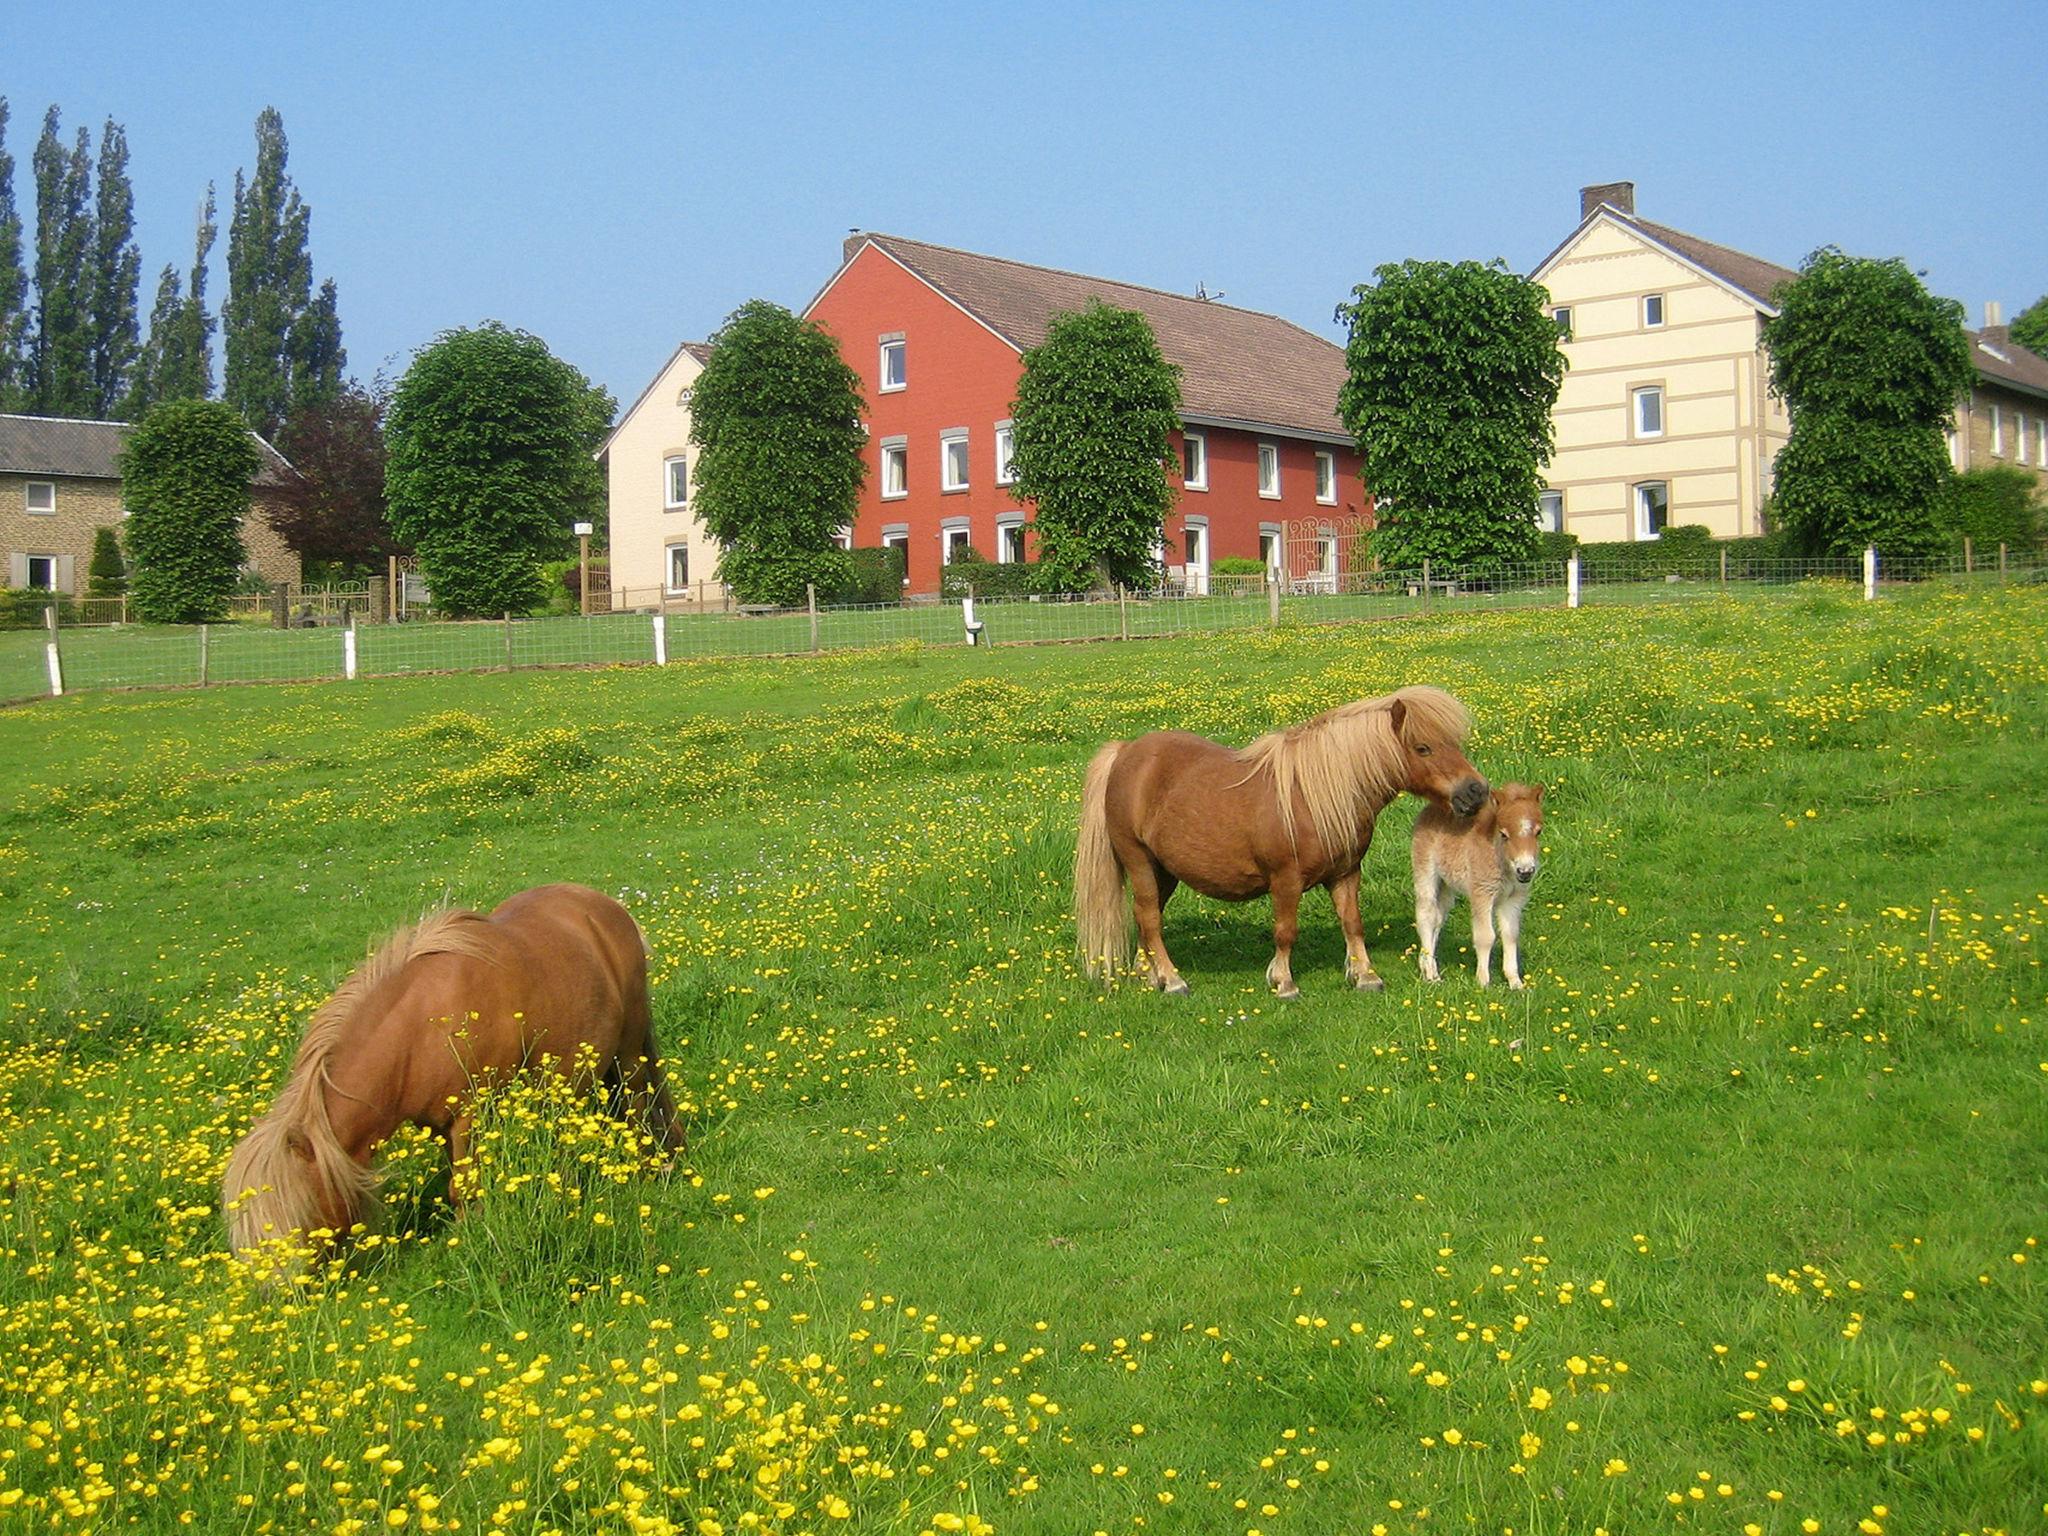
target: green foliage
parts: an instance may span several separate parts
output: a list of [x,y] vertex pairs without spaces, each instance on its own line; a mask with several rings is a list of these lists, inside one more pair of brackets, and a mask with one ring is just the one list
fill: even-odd
[[857,548],[849,552],[847,584],[834,601],[848,604],[871,605],[900,603],[906,567],[905,552],[901,547],[886,546],[878,548]]
[[795,606],[805,603],[807,583],[821,594],[846,589],[852,566],[836,538],[854,519],[865,469],[860,382],[824,329],[768,301],[750,300],[734,311],[712,339],[712,354],[692,393],[692,439],[700,451],[694,469],[693,507],[703,526],[723,545],[718,572],[742,602]]
[[1082,312],[1053,317],[1044,343],[1026,352],[1014,406],[1013,493],[1021,503],[1034,503],[1038,582],[1045,590],[1078,591],[1107,582],[1150,588],[1159,580],[1157,549],[1165,518],[1174,505],[1172,434],[1179,428],[1180,370],[1166,360],[1144,315],[1092,301]]
[[1929,553],[1942,543],[1934,509],[1951,472],[1943,439],[1958,393],[1970,383],[1972,371],[1960,304],[1931,294],[1903,261],[1848,257],[1831,246],[1815,252],[1778,296],[1779,313],[1765,322],[1762,337],[1770,353],[1773,388],[1785,401],[1792,420],[1792,436],[1775,463],[1774,508],[1782,528],[1801,550],[1846,555],[1873,543],[1888,556]]
[[91,335],[93,219],[89,203],[91,174],[88,134],[80,128],[73,149],[67,153],[59,140],[59,109],[50,107],[33,158],[37,203],[35,277],[37,296],[30,409],[36,414],[88,418],[95,414]]
[[1263,576],[1267,568],[1262,561],[1252,557],[1230,556],[1214,560],[1211,565],[1211,574],[1219,576]]
[[385,422],[387,513],[392,530],[415,549],[438,610],[463,617],[529,611],[546,596],[539,562],[567,551],[573,522],[598,517],[604,490],[601,470],[590,455],[605,434],[604,397],[579,371],[552,355],[538,337],[493,322],[475,329],[446,331],[420,352],[394,392]]
[[167,263],[161,275],[147,338],[134,370],[129,415],[138,416],[160,400],[203,399],[211,395],[213,367],[212,343],[216,322],[206,307],[207,266],[217,235],[215,193],[210,182],[196,229],[194,258],[188,283],[181,287],[176,269]]
[[128,151],[124,128],[108,118],[101,139],[93,233],[93,258],[90,295],[89,330],[94,417],[111,419],[121,411],[130,394],[130,375],[139,351],[137,312],[140,254],[133,237],[133,192],[127,175]]
[[1536,558],[1545,562],[1567,560],[1581,549],[1581,541],[1578,535],[1564,531],[1546,531],[1538,532]]
[[29,373],[29,325],[27,275],[22,256],[23,227],[14,192],[14,161],[4,142],[9,113],[7,100],[0,96],[0,411],[17,411],[26,401]]
[[88,570],[88,593],[94,597],[119,596],[128,589],[127,569],[115,530],[110,526],[102,525],[95,530],[93,551]]
[[55,607],[60,624],[71,622],[74,615],[74,603],[70,595],[41,588],[21,588],[17,589],[0,589],[0,630],[39,629],[46,625],[46,612]]
[[2001,542],[2016,550],[2031,550],[2041,543],[2047,510],[2041,498],[2040,482],[2027,471],[2012,465],[1995,465],[1950,477],[1936,510],[1936,521],[1945,535],[1956,544],[1967,535],[1980,551],[1993,551]]
[[189,623],[221,617],[245,556],[239,528],[250,506],[250,483],[260,467],[260,454],[245,424],[231,408],[219,402],[175,401],[156,406],[129,434],[121,458],[128,549],[133,561],[132,595],[138,616],[148,622]]
[[1376,268],[1374,285],[1361,284],[1337,315],[1348,327],[1346,382],[1339,393],[1339,416],[1360,446],[1379,511],[1372,552],[1390,567],[1418,567],[1425,558],[1469,569],[1496,561],[1525,562],[1537,552],[1536,508],[1553,442],[1552,413],[1565,369],[1545,289],[1494,263],[1410,261]]
[[970,547],[963,552],[958,550],[941,574],[941,595],[949,599],[959,599],[971,593],[978,598],[1022,596],[1047,590],[1045,573],[1035,565],[1027,563],[999,563],[988,560]]
[[2014,318],[2008,331],[2013,341],[2044,357],[2048,357],[2048,295],[2044,295]]

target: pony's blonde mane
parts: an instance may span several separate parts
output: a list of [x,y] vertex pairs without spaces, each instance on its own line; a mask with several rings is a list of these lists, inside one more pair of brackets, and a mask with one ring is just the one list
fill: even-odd
[[[1408,780],[1403,744],[1420,739],[1462,743],[1470,729],[1470,715],[1456,698],[1441,689],[1414,685],[1385,696],[1346,703],[1299,724],[1258,737],[1235,755],[1250,768],[1247,780],[1263,769],[1270,772],[1283,827],[1291,845],[1296,837],[1295,796],[1299,794],[1325,850],[1354,849],[1374,813],[1396,797]],[[1392,707],[1398,700],[1406,714],[1399,735],[1392,726]]]
[[334,1054],[372,995],[414,959],[445,952],[493,961],[486,919],[471,911],[449,908],[395,933],[353,972],[311,1018],[300,1041],[287,1082],[270,1109],[234,1151],[224,1174],[223,1199],[229,1222],[231,1248],[245,1251],[318,1225],[321,1189],[333,1189],[349,1212],[358,1212],[381,1182],[376,1170],[355,1163],[338,1141],[328,1116],[326,1097]]

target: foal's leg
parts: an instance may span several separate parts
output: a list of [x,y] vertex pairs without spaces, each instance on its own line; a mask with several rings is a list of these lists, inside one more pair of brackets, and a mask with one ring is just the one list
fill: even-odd
[[1502,904],[1499,914],[1499,925],[1502,937],[1503,966],[1509,989],[1520,990],[1524,987],[1520,966],[1519,941],[1523,911],[1526,901],[1526,886],[1516,893],[1523,899],[1510,899]]
[[1440,979],[1436,950],[1442,926],[1448,910],[1447,891],[1434,871],[1425,869],[1415,877],[1416,919],[1419,944],[1419,968],[1423,978],[1434,983]]
[[1277,879],[1271,888],[1276,953],[1267,970],[1267,978],[1279,997],[1286,999],[1298,997],[1299,991],[1291,975],[1291,951],[1298,932],[1298,906],[1302,891],[1298,875],[1290,873]]
[[1177,887],[1178,880],[1146,856],[1137,860],[1127,869],[1132,893],[1133,911],[1142,946],[1146,949],[1152,985],[1171,995],[1186,995],[1190,989],[1173,964],[1164,945],[1162,927],[1163,905]]
[[1491,958],[1495,940],[1495,893],[1475,888],[1471,893],[1471,906],[1474,950],[1477,958],[1476,981],[1483,988],[1491,983]]
[[1359,990],[1378,991],[1384,989],[1384,983],[1373,970],[1364,940],[1360,904],[1360,871],[1355,868],[1327,883],[1346,943],[1346,978]]

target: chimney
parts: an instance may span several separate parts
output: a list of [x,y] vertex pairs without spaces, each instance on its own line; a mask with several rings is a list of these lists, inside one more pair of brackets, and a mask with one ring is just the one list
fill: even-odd
[[1604,204],[1625,215],[1633,216],[1635,212],[1634,183],[1629,181],[1584,186],[1581,190],[1581,222],[1590,217],[1597,208]]
[[1988,300],[1984,303],[1984,329],[1991,330],[2000,328],[2003,323],[2001,302]]
[[850,262],[868,238],[866,233],[857,229],[849,232],[843,244],[842,263]]

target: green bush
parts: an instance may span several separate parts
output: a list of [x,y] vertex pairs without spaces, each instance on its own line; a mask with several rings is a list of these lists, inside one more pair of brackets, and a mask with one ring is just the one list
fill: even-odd
[[1264,576],[1267,567],[1256,558],[1231,556],[1219,558],[1211,563],[1211,574],[1218,576]]
[[45,611],[55,606],[60,624],[70,622],[74,615],[74,603],[69,595],[38,588],[0,589],[0,629],[41,628],[46,624]]
[[94,547],[89,566],[89,595],[96,597],[114,597],[125,593],[128,586],[127,571],[115,530],[110,526],[102,526],[95,530]]
[[986,560],[969,546],[954,553],[952,561],[942,572],[941,595],[948,599],[964,598],[970,591],[978,598],[1025,596],[1040,591],[1043,572],[1035,565],[1028,563],[1000,564]]
[[1967,535],[1979,550],[1992,550],[2002,543],[2017,549],[2033,549],[2042,541],[2045,509],[2039,497],[2039,482],[2026,471],[2013,466],[1992,466],[1953,476],[1936,505],[1936,522],[1958,549]]
[[120,458],[124,495],[130,508],[124,536],[134,564],[131,592],[137,615],[146,622],[192,623],[223,617],[245,556],[240,527],[250,507],[250,482],[262,463],[251,433],[233,409],[219,401],[181,400],[156,405],[129,434]]
[[1543,531],[1538,534],[1538,560],[1548,562],[1568,560],[1573,554],[1581,552],[1581,541],[1576,534],[1560,531]]
[[849,552],[849,576],[844,588],[832,598],[835,603],[866,605],[900,603],[906,567],[905,549],[894,545],[876,548],[857,548]]

